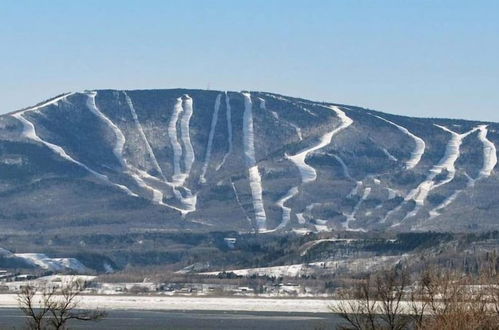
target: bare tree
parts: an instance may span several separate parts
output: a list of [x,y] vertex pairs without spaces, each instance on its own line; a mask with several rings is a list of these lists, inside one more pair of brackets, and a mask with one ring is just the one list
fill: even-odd
[[407,274],[403,271],[394,270],[392,271],[385,271],[373,276],[371,276],[357,283],[352,292],[345,292],[341,293],[342,301],[338,304],[331,307],[332,311],[339,314],[347,323],[343,328],[347,329],[366,330],[386,329],[395,330],[405,329],[411,320],[402,312],[402,300],[409,282]]
[[96,321],[100,320],[106,316],[106,312],[98,310],[87,310],[79,309],[80,300],[78,298],[84,288],[83,283],[77,281],[73,281],[65,285],[58,291],[53,287],[43,286],[45,287],[39,287],[31,284],[23,287],[18,296],[18,303],[21,310],[28,318],[27,323],[28,328],[37,330],[56,329],[65,329],[69,320],[92,321]]

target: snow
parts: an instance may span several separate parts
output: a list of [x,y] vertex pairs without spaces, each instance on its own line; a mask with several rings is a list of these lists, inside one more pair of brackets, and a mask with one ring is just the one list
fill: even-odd
[[[151,310],[164,311],[169,310],[194,311],[219,311],[278,312],[287,312],[294,313],[298,312],[309,313],[331,313],[330,306],[336,302],[334,300],[320,299],[293,299],[271,298],[226,297],[209,297],[157,296],[99,295],[81,295],[79,298],[79,305],[82,309],[119,310]],[[17,294],[2,294],[0,297],[0,308],[18,308]]]
[[263,191],[262,187],[261,178],[258,167],[256,164],[254,141],[254,133],[251,97],[249,93],[243,93],[245,108],[243,116],[243,141],[245,158],[248,169],[249,179],[255,217],[255,224],[258,231],[266,231],[266,215],[263,203],[263,199],[262,195]]
[[89,271],[81,262],[74,258],[50,258],[44,254],[38,253],[18,253],[13,255],[17,256],[16,257],[24,259],[28,263],[46,270],[57,271],[61,271],[69,269],[79,272],[84,272]]
[[206,183],[205,177],[210,160],[211,156],[213,140],[216,127],[218,119],[218,115],[221,101],[222,94],[219,94],[216,99],[214,107],[214,110],[211,122],[210,130],[207,145],[205,159],[199,181],[201,183]]
[[184,95],[183,110],[183,115],[180,121],[180,128],[181,138],[185,152],[184,163],[184,171],[186,178],[188,177],[193,163],[194,163],[195,157],[193,148],[190,137],[190,122],[193,112],[193,102],[191,97],[188,94]]
[[391,160],[395,162],[396,162],[399,160],[394,156],[385,148],[381,148],[381,149],[386,156]]
[[497,164],[497,151],[494,143],[487,139],[487,134],[488,132],[487,125],[480,125],[478,128],[478,137],[483,145],[483,166],[480,171],[478,179],[490,176]]
[[291,104],[294,106],[295,106],[308,114],[314,117],[318,117],[317,114],[314,113],[307,108],[306,108],[302,105],[299,103],[291,101],[283,97],[267,93],[265,93],[266,96],[271,97],[277,100],[286,102]]
[[37,110],[46,106],[56,104],[63,99],[72,94],[68,94],[38,106],[14,113],[12,116],[13,117],[20,121],[23,126],[22,136],[26,138],[42,144],[47,147],[62,158],[81,167],[93,175],[100,180],[108,184],[118,188],[131,196],[137,197],[137,195],[131,191],[125,186],[111,182],[109,178],[105,175],[93,170],[86,165],[69,156],[62,147],[44,140],[37,135],[34,124],[33,124],[22,115],[27,112]]
[[153,150],[146,136],[142,126],[139,120],[135,109],[133,103],[131,99],[126,92],[123,92],[125,96],[126,101],[129,107],[133,120],[146,147],[148,153],[155,169],[161,176],[164,181],[166,181],[166,177],[165,177],[161,168],[157,160]]
[[183,111],[182,104],[182,98],[177,98],[169,123],[167,131],[172,146],[173,154],[173,164],[174,170],[173,179],[174,183],[179,185],[183,184],[185,178],[181,172],[180,161],[182,154],[182,147],[177,137],[177,122],[182,111]]
[[332,106],[328,109],[335,111],[341,122],[339,126],[333,130],[323,135],[320,139],[319,143],[308,148],[303,150],[297,154],[290,156],[288,154],[287,158],[291,160],[298,168],[302,177],[302,182],[303,184],[314,181],[316,180],[317,176],[315,169],[306,163],[306,158],[309,154],[326,146],[331,143],[332,137],[352,124],[354,122],[347,115],[336,106]]
[[[468,183],[467,188],[473,187],[477,181],[489,176],[490,176],[493,170],[497,164],[497,157],[496,148],[493,142],[487,139],[487,125],[481,125],[475,128],[475,130],[478,130],[478,139],[482,142],[483,146],[483,164],[481,169],[477,177],[475,178],[468,177],[469,182]],[[466,189],[457,190],[440,204],[434,208],[429,212],[430,216],[430,220],[440,215],[440,211],[444,209],[457,199],[457,197]]]
[[[445,153],[438,163],[431,168],[429,173],[424,181],[418,185],[419,186],[409,192],[402,203],[394,209],[387,213],[382,222],[384,222],[395,212],[401,209],[404,204],[411,200],[413,200],[416,204],[413,210],[407,214],[402,220],[403,221],[411,217],[415,217],[422,207],[431,191],[450,182],[454,179],[456,171],[455,167],[455,163],[460,156],[460,149],[463,139],[478,129],[477,127],[463,134],[459,134],[443,126],[434,125],[447,132],[451,135],[446,147]],[[435,178],[445,170],[446,172],[446,178],[439,182],[435,182]],[[395,226],[399,224],[395,222]]]
[[[243,276],[259,275],[260,276],[287,277],[295,277],[305,275],[311,275],[319,272],[336,270],[340,268],[351,271],[367,271],[371,272],[376,269],[380,269],[394,265],[402,259],[408,257],[408,255],[403,255],[399,256],[377,256],[362,258],[349,258],[338,260],[325,261],[309,263],[266,267],[229,270],[224,270],[227,272],[232,272],[238,275]],[[202,273],[202,275],[218,275],[219,271]]]
[[260,107],[261,109],[269,111],[276,120],[289,126],[293,128],[295,131],[300,141],[303,139],[302,135],[301,128],[299,127],[295,124],[281,118],[280,117],[277,112],[267,109],[265,99],[261,98],[259,98],[260,102]]
[[240,200],[239,195],[238,193],[235,185],[234,182],[231,181],[231,186],[234,192],[235,198],[237,203],[241,209],[242,211],[245,215],[246,219],[251,226],[251,220],[247,215],[245,210]]
[[298,192],[298,187],[294,187],[290,189],[289,189],[287,193],[276,202],[276,205],[280,207],[282,210],[282,220],[280,224],[275,229],[275,230],[279,230],[285,228],[288,223],[290,222],[291,216],[291,208],[285,206],[285,203],[290,199],[297,195],[299,191]]
[[424,140],[410,132],[408,129],[393,122],[379,116],[373,114],[373,116],[390,124],[396,127],[405,134],[412,138],[415,143],[415,147],[411,154],[410,158],[406,163],[406,169],[411,169],[415,167],[420,161],[425,151],[426,146]]
[[[177,98],[167,129],[168,135],[173,151],[173,163],[174,171],[171,183],[165,183],[173,185],[173,192],[175,196],[183,205],[184,209],[176,208],[181,212],[183,216],[196,210],[197,200],[197,195],[193,195],[191,191],[183,185],[189,176],[192,165],[195,159],[194,153],[190,138],[190,120],[193,114],[192,99],[187,94],[183,96],[184,100],[181,97]],[[180,119],[180,138],[181,144],[178,139],[177,124]],[[184,170],[182,170],[181,163],[183,157]]]
[[308,243],[304,250],[300,253],[300,256],[305,256],[310,250],[316,246],[325,242],[338,242],[349,243],[357,240],[355,239],[347,239],[335,238],[331,238],[329,239],[321,239],[309,242],[306,243]]
[[123,168],[126,168],[126,162],[123,157],[123,151],[126,140],[125,137],[121,131],[108,117],[103,114],[97,106],[95,98],[96,98],[97,92],[93,91],[88,93],[87,105],[88,109],[106,124],[113,132],[115,136],[116,140],[115,145],[113,149],[113,153],[120,163]]
[[230,99],[227,93],[228,92],[225,92],[226,114],[227,126],[227,130],[228,148],[222,160],[216,169],[218,171],[225,163],[227,158],[232,151],[232,127],[231,110]]
[[[343,223],[343,227],[347,230],[354,230],[350,228],[350,224],[351,222],[356,220],[356,215],[361,206],[363,202],[367,199],[371,192],[371,188],[367,186],[364,190],[364,191],[362,196],[354,207],[352,213],[347,216],[346,221],[347,222]],[[362,230],[360,229],[354,229],[357,230]]]

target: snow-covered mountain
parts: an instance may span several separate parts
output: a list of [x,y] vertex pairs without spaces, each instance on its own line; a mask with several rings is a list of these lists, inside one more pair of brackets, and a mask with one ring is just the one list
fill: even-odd
[[392,115],[353,106],[318,102],[261,92],[232,92],[175,89],[129,91],[103,90],[64,94],[32,107],[0,116],[0,229],[4,232],[53,232],[76,231],[81,233],[124,232],[129,230],[192,231],[234,230],[248,232],[355,230],[429,230],[458,231],[499,229],[499,203],[496,146],[499,142],[499,124],[457,120],[412,118]]

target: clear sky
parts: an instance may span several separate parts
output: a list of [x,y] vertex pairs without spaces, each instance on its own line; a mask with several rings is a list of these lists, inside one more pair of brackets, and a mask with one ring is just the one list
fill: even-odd
[[387,112],[415,116],[462,118],[499,121],[499,1],[465,0],[322,1],[264,0],[162,0],[137,1],[115,0],[58,0],[42,1],[0,0],[0,114],[22,108],[63,92],[102,88],[133,89],[178,87],[229,90],[260,90],[313,99],[363,106]]

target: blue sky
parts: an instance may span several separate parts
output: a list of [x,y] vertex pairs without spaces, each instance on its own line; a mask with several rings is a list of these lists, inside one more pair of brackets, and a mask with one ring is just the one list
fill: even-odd
[[128,1],[123,0],[39,1],[1,0],[0,9],[0,113],[22,108],[63,92],[103,88],[132,89],[185,87],[230,90],[261,90],[301,97],[363,106],[387,112],[415,116],[462,118],[499,121],[499,1],[441,1],[437,0],[349,1],[236,0]]

